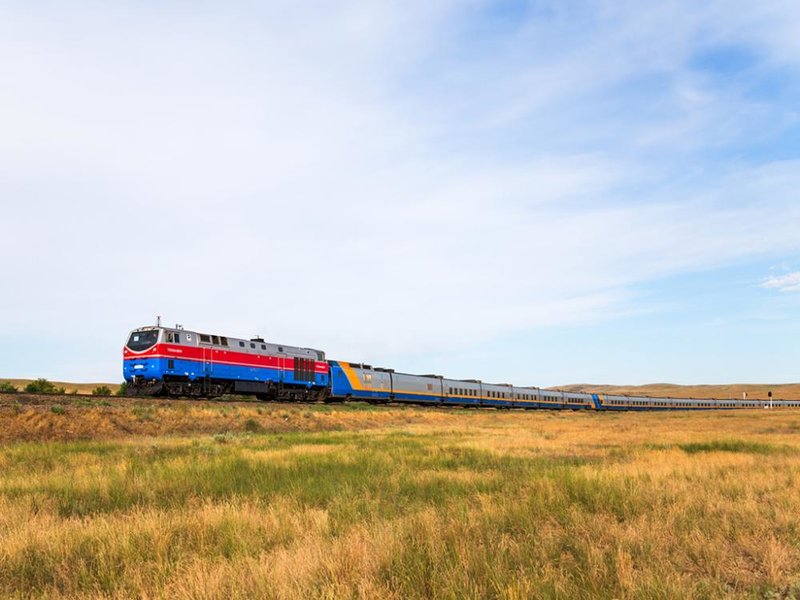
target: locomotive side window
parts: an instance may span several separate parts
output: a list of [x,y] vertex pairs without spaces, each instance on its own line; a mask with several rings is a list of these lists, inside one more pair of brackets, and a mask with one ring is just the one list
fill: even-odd
[[241,347],[245,347],[245,343],[243,341],[239,341],[239,346]]
[[251,349],[255,349],[255,345],[254,343],[250,343],[250,347]]
[[218,345],[219,345],[220,341],[218,336],[214,335],[213,337],[212,335],[212,340],[213,344]]
[[262,350],[266,350],[266,346],[265,344],[261,344],[261,348]]
[[228,346],[228,341],[226,337],[222,336],[220,338],[220,345],[224,346]]
[[202,343],[211,343],[211,339],[209,335],[204,334],[200,334],[199,337],[199,341]]

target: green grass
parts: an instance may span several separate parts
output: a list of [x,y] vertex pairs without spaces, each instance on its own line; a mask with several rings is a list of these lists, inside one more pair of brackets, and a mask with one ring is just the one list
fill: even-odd
[[698,442],[677,445],[683,450],[690,454],[705,452],[729,452],[759,454],[770,454],[787,451],[787,448],[781,448],[767,443],[753,442],[741,440],[720,440],[722,441]]
[[[390,436],[377,440],[366,440],[349,435],[315,434],[288,434],[277,437],[221,434],[200,443],[185,441],[166,447],[117,446],[92,442],[73,442],[55,450],[52,444],[40,443],[18,446],[5,476],[17,483],[1,485],[0,491],[9,498],[28,496],[48,498],[62,517],[81,517],[127,510],[143,505],[163,509],[179,508],[197,497],[218,500],[245,497],[266,501],[289,495],[304,505],[331,510],[334,515],[352,515],[365,497],[369,499],[369,510],[384,517],[412,508],[484,492],[496,492],[517,478],[558,468],[562,460],[524,461],[518,458],[493,456],[490,452],[454,447],[431,448],[431,440]],[[243,450],[251,452],[284,450],[300,444],[347,445],[347,454],[353,453],[357,460],[343,460],[342,453],[300,454],[286,462],[271,462],[241,455]],[[505,472],[507,479],[496,478],[471,484],[452,483],[433,477],[428,481],[418,481],[419,470],[468,470],[475,473]],[[69,475],[70,469],[91,464],[94,476],[87,480],[77,480]],[[25,473],[36,473],[35,484],[25,477]]]
[[[272,408],[225,406],[219,410],[239,411],[241,430],[197,435],[55,442],[13,442],[0,447],[0,597],[110,597],[405,598],[788,598],[800,591],[799,459],[790,434],[780,439],[746,433],[747,419],[708,424],[699,416],[632,415],[630,419],[606,419],[603,415],[476,413],[430,416],[433,425],[393,426],[375,430],[266,433],[257,417]],[[285,414],[299,423],[305,420],[304,409]],[[149,414],[147,405],[135,405],[136,414]],[[79,411],[71,406],[64,420]]]

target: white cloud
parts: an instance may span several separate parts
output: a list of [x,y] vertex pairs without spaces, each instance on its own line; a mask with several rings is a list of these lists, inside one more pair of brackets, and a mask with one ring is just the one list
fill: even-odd
[[670,275],[798,250],[800,163],[790,160],[769,163],[703,155],[769,131],[777,106],[754,100],[739,86],[715,86],[686,65],[697,47],[717,42],[754,44],[768,64],[797,64],[796,43],[785,31],[792,6],[773,3],[771,12],[714,2],[701,10],[686,2],[591,7],[578,19],[570,11],[554,17],[529,16],[512,32],[478,33],[486,6],[420,2],[322,9],[295,3],[274,9],[234,2],[223,8],[193,8],[190,17],[177,5],[28,10],[24,4],[0,10],[0,200],[3,204],[0,268],[12,285],[0,297],[0,328],[8,334],[71,340],[91,323],[107,336],[91,359],[117,346],[125,331],[159,312],[190,326],[238,335],[256,331],[281,341],[325,347],[335,355],[369,358],[474,344],[511,331],[601,319],[640,309],[630,287]]
[[762,283],[762,287],[776,289],[782,292],[795,292],[800,291],[800,272],[794,272],[781,276],[774,276],[769,278]]

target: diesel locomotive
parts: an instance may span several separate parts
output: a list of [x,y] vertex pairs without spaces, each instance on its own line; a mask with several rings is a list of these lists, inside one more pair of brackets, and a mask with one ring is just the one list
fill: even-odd
[[245,339],[189,331],[179,327],[163,327],[159,325],[136,328],[130,333],[123,351],[123,373],[130,394],[139,395],[212,398],[227,394],[243,394],[265,400],[290,401],[336,401],[359,400],[377,403],[406,403],[447,406],[536,409],[609,410],[699,410],[774,407],[800,407],[800,401],[664,398],[555,391],[541,388],[487,383],[477,379],[459,380],[436,375],[414,375],[364,364],[327,359],[322,350],[270,343],[259,337]]

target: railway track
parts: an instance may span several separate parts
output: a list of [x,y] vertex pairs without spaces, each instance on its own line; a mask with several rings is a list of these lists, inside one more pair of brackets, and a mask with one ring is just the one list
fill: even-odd
[[[123,407],[133,404],[143,404],[159,406],[206,403],[223,404],[232,406],[256,404],[275,407],[298,406],[320,406],[325,402],[259,400],[254,397],[242,396],[223,396],[212,398],[180,397],[162,397],[127,395],[101,395],[89,393],[31,393],[23,391],[0,392],[0,408],[20,406],[50,406],[55,404],[67,406],[86,407],[95,407],[99,406],[110,407],[118,406]],[[531,409],[476,405],[466,406],[439,404],[414,404],[403,402],[374,403],[374,404],[392,408],[426,408],[451,410],[461,408],[504,410],[564,410],[543,408]],[[357,400],[345,402],[332,402],[327,404],[340,405],[363,401]],[[766,398],[758,401],[767,402]],[[777,397],[773,401],[781,401]]]

